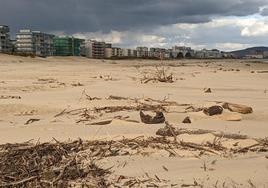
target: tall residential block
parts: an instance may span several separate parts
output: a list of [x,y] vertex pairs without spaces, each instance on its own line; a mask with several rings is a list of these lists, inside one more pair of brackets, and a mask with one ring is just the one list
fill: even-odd
[[149,56],[148,47],[137,47],[136,49],[137,53],[137,57],[140,58],[145,58]]
[[105,54],[109,52],[104,49],[109,48],[111,48],[111,44],[103,42],[101,42],[93,40],[86,40],[85,43],[85,56],[89,58],[102,59],[106,57]]
[[48,56],[52,56],[54,51],[53,42],[54,35],[49,34],[40,32],[41,31],[32,31],[29,29],[23,29],[19,31],[16,36],[16,49],[18,53],[24,54],[28,54],[45,57]]
[[0,52],[6,53],[11,52],[11,48],[10,35],[10,31],[9,27],[4,25],[0,25]]
[[125,57],[132,57],[131,50],[132,49],[128,49],[124,48],[122,50],[122,56]]
[[83,53],[84,49],[84,41],[85,40],[72,37],[65,36],[63,37],[55,37],[54,40],[54,46],[55,50],[54,55],[57,56],[81,56]]
[[194,56],[194,50],[191,49],[191,47],[181,46],[176,46],[172,47],[172,54],[173,58],[190,58]]

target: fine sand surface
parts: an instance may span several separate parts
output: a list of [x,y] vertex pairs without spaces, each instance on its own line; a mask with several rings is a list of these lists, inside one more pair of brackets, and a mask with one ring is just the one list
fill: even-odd
[[[75,140],[79,138],[83,140],[119,140],[123,138],[150,137],[157,137],[156,133],[159,128],[163,128],[166,124],[145,124],[141,122],[139,111],[121,111],[110,113],[103,111],[91,114],[95,117],[87,117],[92,113],[85,114],[85,109],[91,109],[110,106],[134,106],[139,102],[154,104],[162,100],[175,102],[180,105],[170,105],[164,115],[169,123],[178,128],[214,130],[220,132],[247,135],[248,139],[233,139],[221,138],[222,145],[230,149],[238,147],[242,148],[256,144],[256,139],[265,139],[268,135],[268,73],[259,71],[268,71],[268,63],[245,60],[183,60],[165,61],[143,60],[92,60],[84,58],[74,57],[29,58],[4,55],[0,55],[0,144],[25,142],[32,139],[36,142],[50,142],[55,138],[60,141]],[[200,156],[198,151],[184,150],[176,150],[177,156],[170,157],[170,153],[165,150],[148,150],[132,155],[108,157],[99,162],[102,167],[113,167],[113,176],[120,176],[135,177],[141,179],[151,177],[158,177],[163,185],[177,187],[268,187],[268,152],[249,152],[238,154],[225,153],[218,154],[208,153]],[[184,112],[187,107],[192,106],[201,108],[217,104],[219,102],[228,102],[250,106],[254,112],[250,114],[241,114],[224,110],[223,114],[209,117],[202,112]],[[174,82],[170,83],[155,82],[141,83],[141,79],[146,75],[156,71],[156,65],[173,74]],[[181,141],[202,144],[215,141],[215,136],[210,133],[196,135],[182,134],[177,137],[177,141]],[[91,125],[90,124],[107,120],[113,120],[108,125]],[[189,124],[182,124],[183,119],[189,115],[193,122]],[[110,95],[122,97],[127,99],[109,99]],[[211,88],[212,93],[205,93],[203,88]],[[146,183],[138,185],[146,188]],[[30,119],[39,119],[31,123]]]

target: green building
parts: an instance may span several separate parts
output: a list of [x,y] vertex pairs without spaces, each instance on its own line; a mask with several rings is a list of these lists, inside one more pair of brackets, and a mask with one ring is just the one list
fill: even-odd
[[54,40],[54,50],[55,48],[54,55],[57,56],[80,56],[81,54],[81,50],[84,44],[84,41],[85,40],[72,37],[55,37]]

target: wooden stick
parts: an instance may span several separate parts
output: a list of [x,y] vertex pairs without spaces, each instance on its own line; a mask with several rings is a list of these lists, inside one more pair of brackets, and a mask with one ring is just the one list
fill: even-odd
[[31,181],[39,177],[37,176],[33,176],[29,178],[28,178],[18,181],[6,184],[4,184],[0,185],[0,187],[4,187],[2,188],[7,187],[14,187],[25,183],[29,181]]

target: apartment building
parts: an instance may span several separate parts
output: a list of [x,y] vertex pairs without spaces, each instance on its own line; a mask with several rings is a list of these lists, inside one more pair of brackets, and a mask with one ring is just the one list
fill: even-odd
[[54,48],[53,41],[54,35],[43,33],[39,31],[32,31],[29,29],[23,29],[19,31],[16,36],[16,49],[18,53],[35,55],[44,57],[48,56],[52,56],[54,53]]
[[173,46],[172,49],[172,57],[175,58],[189,58],[194,56],[194,50],[191,49],[191,47],[181,46]]
[[123,56],[123,49],[116,47],[112,47],[110,48],[105,48],[105,58],[120,57],[126,57],[128,56]]
[[136,58],[137,58],[137,50],[131,49],[131,57]]
[[122,50],[122,56],[125,57],[132,57],[131,50],[132,49],[128,49],[124,48]]
[[89,58],[91,58],[100,59],[105,58],[105,49],[111,47],[111,44],[103,42],[99,42],[94,40],[86,40],[85,43],[85,53],[84,55]]
[[104,57],[109,59],[110,58],[114,57],[113,56],[113,49],[111,48],[105,48],[105,53]]
[[10,35],[10,31],[9,27],[4,25],[0,25],[0,52],[6,53],[11,52],[11,48]]
[[137,57],[140,58],[145,58],[149,56],[149,54],[148,47],[138,47],[136,48],[137,52]]
[[150,48],[149,52],[149,56],[153,58],[156,58],[161,59],[165,58],[165,54],[167,50],[164,48]]
[[55,47],[54,54],[56,56],[80,56],[84,53],[85,49],[85,41],[82,39],[80,39],[72,37],[66,36],[62,36],[64,37],[55,37],[53,41],[54,41],[54,49]]
[[215,50],[211,50],[203,49],[204,50],[196,51],[195,54],[195,58],[203,58],[210,59],[221,58],[223,57],[222,53],[218,50],[214,49]]
[[122,57],[122,49],[117,47],[113,47],[112,50],[112,56],[115,57]]

